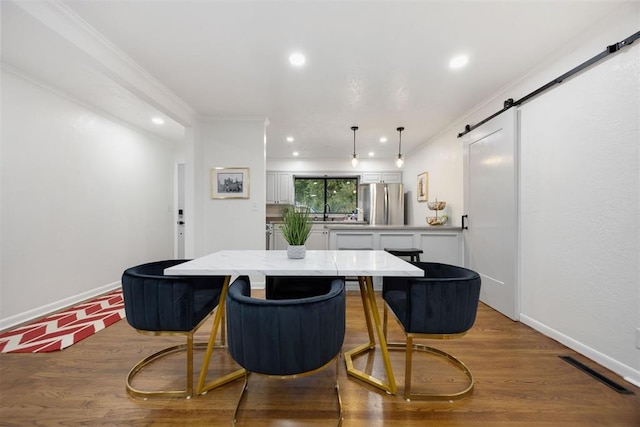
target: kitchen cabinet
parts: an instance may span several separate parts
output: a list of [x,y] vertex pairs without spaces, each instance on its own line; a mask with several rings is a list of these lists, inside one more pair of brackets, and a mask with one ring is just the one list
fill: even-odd
[[328,247],[328,231],[321,225],[316,226],[314,225],[305,244],[307,250],[326,250]]
[[377,183],[381,182],[388,183],[402,183],[402,172],[396,171],[391,171],[387,172],[363,172],[362,174],[360,183],[366,184],[367,183]]
[[335,231],[331,230],[329,237],[329,249],[334,250],[351,250],[355,249],[359,250],[370,249],[370,250],[377,249],[378,245],[374,242],[378,239],[375,232],[371,231]]
[[269,249],[276,250],[287,250],[288,244],[284,238],[281,230],[280,225],[276,224],[273,229],[272,237],[272,241]]
[[[324,225],[320,224],[316,225],[314,224],[307,240],[305,246],[307,250],[326,250],[328,247],[328,236],[329,232],[324,227]],[[282,235],[281,224],[274,224],[273,237],[272,245],[269,248],[276,250],[287,250],[288,244]]]
[[282,172],[268,171],[266,174],[266,203],[271,204],[293,204],[294,200],[293,181],[293,174],[288,172]]

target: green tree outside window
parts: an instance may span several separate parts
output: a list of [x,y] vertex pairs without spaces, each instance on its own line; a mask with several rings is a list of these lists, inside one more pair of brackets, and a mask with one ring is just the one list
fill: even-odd
[[325,219],[330,215],[338,214],[343,215],[350,215],[356,212],[357,202],[357,178],[296,177],[294,182],[295,198],[295,203],[296,207],[308,207],[311,215],[322,215]]

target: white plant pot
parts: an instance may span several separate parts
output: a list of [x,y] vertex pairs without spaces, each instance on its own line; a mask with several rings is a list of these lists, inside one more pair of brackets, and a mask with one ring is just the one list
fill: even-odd
[[288,258],[293,259],[302,259],[305,257],[306,253],[306,246],[304,245],[289,245],[287,249],[287,254]]

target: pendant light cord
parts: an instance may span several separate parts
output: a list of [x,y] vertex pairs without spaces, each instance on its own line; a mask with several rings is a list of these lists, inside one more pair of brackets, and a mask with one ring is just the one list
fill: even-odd
[[399,150],[398,155],[400,158],[401,154],[401,134],[404,129],[404,127],[398,127],[397,130],[399,133]]
[[358,129],[358,127],[356,126],[352,126],[351,128],[353,132],[354,137],[353,144],[353,152],[354,158],[356,155],[356,132]]

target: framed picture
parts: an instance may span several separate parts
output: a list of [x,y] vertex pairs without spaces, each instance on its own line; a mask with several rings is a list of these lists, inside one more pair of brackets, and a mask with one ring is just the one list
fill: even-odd
[[210,172],[210,190],[212,199],[230,199],[249,198],[250,179],[249,176],[249,168],[235,167],[213,167]]
[[428,201],[428,172],[425,171],[417,176],[417,202],[424,202]]

